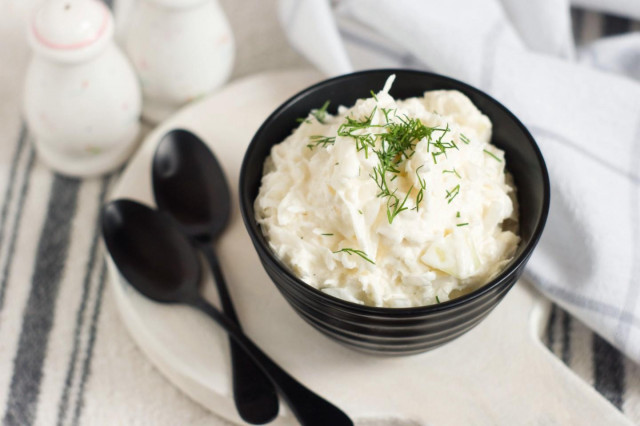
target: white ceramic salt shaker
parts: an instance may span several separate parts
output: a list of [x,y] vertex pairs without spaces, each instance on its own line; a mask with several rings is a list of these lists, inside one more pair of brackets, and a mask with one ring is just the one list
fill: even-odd
[[25,115],[31,132],[34,136],[36,150],[40,158],[53,169],[63,174],[82,177],[101,174],[115,169],[127,159],[135,148],[141,109],[141,94],[136,75],[126,57],[113,42],[113,16],[101,1],[94,0],[49,0],[36,10],[29,25],[28,38],[34,54],[27,71],[24,96]]
[[143,107],[143,118],[153,122],[159,122],[188,102],[206,95],[221,85],[229,78],[234,58],[234,40],[227,19],[216,0],[138,0],[128,21],[124,36],[125,49],[139,76],[144,98]]

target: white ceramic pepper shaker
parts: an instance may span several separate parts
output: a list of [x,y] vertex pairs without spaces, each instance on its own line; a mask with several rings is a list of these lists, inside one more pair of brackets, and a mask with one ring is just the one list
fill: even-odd
[[82,177],[101,174],[115,169],[127,159],[135,148],[141,109],[141,93],[135,73],[127,59],[113,41],[113,17],[101,1],[94,0],[49,0],[36,10],[29,25],[28,38],[34,54],[27,71],[24,96],[25,115],[30,129],[34,135],[36,150],[40,158],[53,169],[63,174]]
[[139,76],[144,98],[143,107],[143,118],[153,122],[159,122],[188,102],[206,95],[221,85],[229,78],[234,58],[234,40],[227,19],[216,0],[138,0],[126,27],[124,38],[125,49]]

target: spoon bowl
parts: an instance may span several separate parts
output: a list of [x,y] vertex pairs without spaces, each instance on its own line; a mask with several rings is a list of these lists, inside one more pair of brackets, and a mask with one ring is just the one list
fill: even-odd
[[168,213],[177,221],[178,225],[185,234],[202,239],[212,240],[224,230],[229,221],[231,200],[229,188],[222,167],[207,146],[194,134],[186,130],[178,129],[171,131],[164,136],[155,153],[152,168],[154,196],[159,209]]
[[177,303],[186,302],[193,293],[198,291],[201,273],[200,266],[195,249],[184,236],[171,222],[170,218],[163,214],[150,214],[151,209],[133,200],[121,199],[107,204],[102,211],[102,231],[106,245],[114,261],[118,266],[123,276],[148,298],[163,303]]

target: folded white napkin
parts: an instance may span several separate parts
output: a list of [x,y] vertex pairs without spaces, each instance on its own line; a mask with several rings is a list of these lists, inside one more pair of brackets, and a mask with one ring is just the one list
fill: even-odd
[[[551,176],[552,192],[551,210],[544,235],[528,266],[526,277],[548,296],[575,315],[634,360],[640,361],[640,81],[640,35],[618,36],[577,50],[572,37],[570,7],[568,0],[540,0],[533,2],[517,0],[397,0],[393,1],[375,0],[280,0],[280,17],[291,43],[319,68],[330,75],[368,68],[401,67],[430,70],[462,80],[491,94],[513,111],[527,126],[541,147]],[[637,1],[615,0],[599,7],[639,18],[640,7]]]

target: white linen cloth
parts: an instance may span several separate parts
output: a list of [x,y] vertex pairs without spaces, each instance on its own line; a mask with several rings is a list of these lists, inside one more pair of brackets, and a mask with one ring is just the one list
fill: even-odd
[[[523,1],[519,0],[397,0],[393,1],[375,0],[310,1],[280,0],[280,18],[291,43],[322,71],[332,75],[368,68],[397,67],[424,69],[454,77],[484,90],[499,100],[521,119],[537,140],[549,168],[552,190],[550,214],[543,237],[528,266],[525,276],[547,295],[579,318],[636,362],[640,361],[640,80],[640,34],[624,35],[577,49],[573,41],[569,1],[556,0]],[[615,2],[598,2],[599,8],[639,17],[639,2],[619,0]]]

